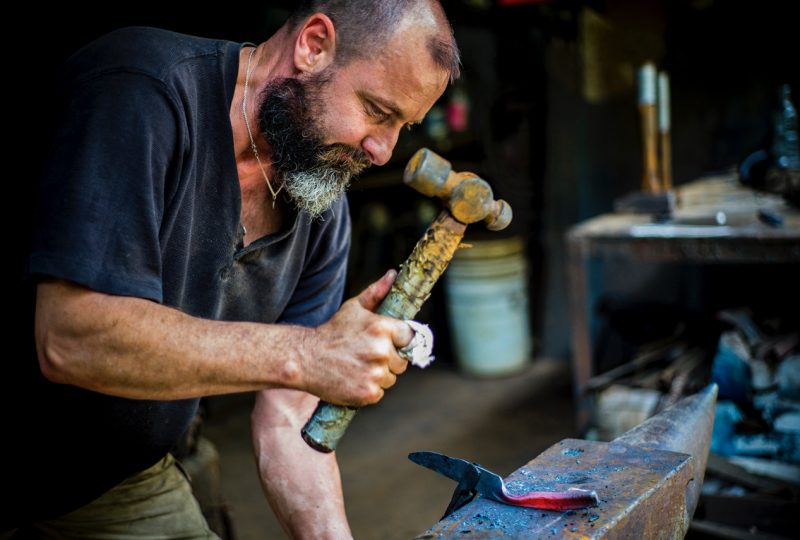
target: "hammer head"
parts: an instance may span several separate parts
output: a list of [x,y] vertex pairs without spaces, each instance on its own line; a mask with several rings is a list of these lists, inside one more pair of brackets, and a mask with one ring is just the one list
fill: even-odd
[[508,226],[512,218],[511,207],[504,201],[494,199],[492,190],[488,183],[474,174],[467,172],[457,173],[452,171],[451,163],[429,150],[424,148],[416,152],[407,165],[404,174],[404,182],[425,196],[442,198],[454,218],[466,224],[484,221],[490,230],[501,230]]

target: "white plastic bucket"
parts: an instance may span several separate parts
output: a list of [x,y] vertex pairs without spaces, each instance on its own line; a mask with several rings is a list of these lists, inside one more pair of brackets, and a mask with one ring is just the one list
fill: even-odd
[[445,274],[445,295],[455,355],[460,368],[471,375],[482,376],[501,376],[519,371],[529,362],[532,348],[529,324],[527,286],[527,267],[521,238],[514,238],[474,242],[471,248],[459,249]]

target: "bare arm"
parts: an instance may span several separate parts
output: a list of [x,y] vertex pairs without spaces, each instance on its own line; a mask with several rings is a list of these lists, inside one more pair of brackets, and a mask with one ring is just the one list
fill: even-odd
[[412,335],[406,324],[370,312],[391,286],[394,275],[390,273],[364,291],[360,296],[345,303],[329,322],[315,329],[294,326],[212,321],[192,317],[173,309],[143,299],[102,294],[66,281],[48,281],[38,285],[36,312],[36,344],[41,369],[48,379],[118,396],[142,399],[173,399],[276,387],[301,389],[335,403],[362,405],[377,402],[407,364],[397,355],[395,347],[406,345]]
[[290,390],[265,390],[258,393],[251,420],[253,444],[257,464],[263,488],[272,509],[291,538],[333,539],[338,540],[352,537],[346,518],[339,469],[334,453],[327,454],[314,451],[302,440],[300,433],[302,427],[313,411],[319,399],[306,393]]

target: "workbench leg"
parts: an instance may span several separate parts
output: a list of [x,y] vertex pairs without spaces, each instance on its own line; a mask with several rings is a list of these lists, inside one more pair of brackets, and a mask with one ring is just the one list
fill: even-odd
[[571,238],[568,241],[568,276],[572,343],[572,366],[573,388],[576,411],[576,424],[579,434],[583,435],[588,427],[592,412],[593,404],[592,396],[586,393],[586,385],[593,372],[593,363],[591,341],[589,326],[589,315],[588,274],[588,255],[584,242]]

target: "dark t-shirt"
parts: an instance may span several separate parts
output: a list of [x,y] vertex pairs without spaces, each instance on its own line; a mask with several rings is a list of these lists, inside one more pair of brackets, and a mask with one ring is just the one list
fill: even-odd
[[[240,44],[192,37],[154,29],[130,28],[111,33],[78,52],[65,66],[61,91],[63,110],[41,185],[28,270],[32,283],[43,275],[65,279],[104,293],[145,298],[201,318],[317,325],[330,318],[341,302],[350,232],[348,209],[344,197],[321,220],[312,220],[304,213],[289,212],[282,230],[243,247],[243,230],[240,223],[241,200],[230,122],[230,111],[238,70]],[[123,399],[46,381],[38,372],[32,331],[19,338],[30,352],[12,367],[10,383],[21,391],[21,408],[15,412],[4,406],[5,436],[3,466],[13,468],[2,490],[15,498],[2,512],[1,526],[61,514],[90,501],[126,477],[153,464],[171,448],[184,431],[195,410],[198,400],[158,401]]]

